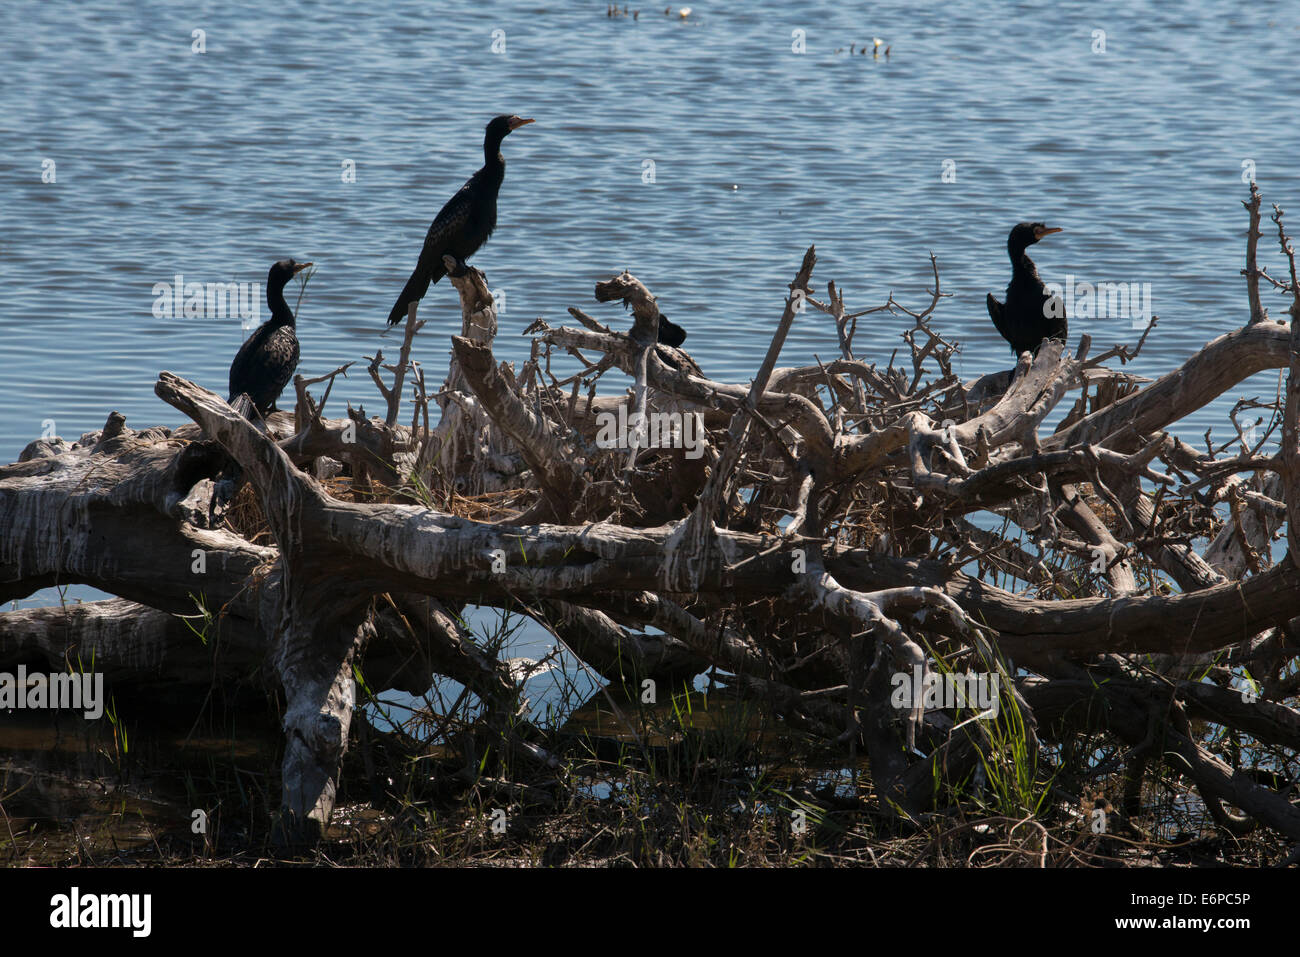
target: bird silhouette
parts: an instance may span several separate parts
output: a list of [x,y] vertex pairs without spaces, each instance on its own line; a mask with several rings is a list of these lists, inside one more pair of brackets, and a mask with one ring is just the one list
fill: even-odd
[[1036,243],[1045,236],[1062,231],[1060,227],[1048,227],[1039,222],[1030,223],[1022,222],[1013,227],[1008,238],[1007,247],[1012,266],[1012,279],[1007,288],[1005,303],[1000,303],[991,293],[987,295],[986,302],[989,314],[995,326],[1017,355],[1026,351],[1035,352],[1046,338],[1066,341],[1068,326],[1063,303],[1057,298],[1049,295],[1039,276],[1035,265],[1025,252],[1027,247]]
[[387,323],[391,327],[407,316],[410,304],[423,298],[431,282],[436,283],[447,273],[442,257],[448,253],[463,262],[483,245],[494,231],[497,219],[497,196],[505,174],[505,161],[500,151],[501,142],[511,131],[535,121],[512,115],[498,115],[487,124],[484,141],[484,164],[441,209],[428,230],[417,264],[390,312]]

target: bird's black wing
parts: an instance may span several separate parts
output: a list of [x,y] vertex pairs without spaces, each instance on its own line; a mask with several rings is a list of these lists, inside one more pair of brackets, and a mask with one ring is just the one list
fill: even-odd
[[257,352],[265,337],[264,327],[258,327],[243,343],[232,361],[229,372],[229,397],[227,401],[232,401],[239,395],[250,391],[257,376]]
[[264,415],[270,410],[296,369],[300,356],[300,347],[292,327],[282,326],[274,329],[264,325],[245,341],[231,365],[229,379],[229,401],[233,402],[240,394],[248,394],[260,413]]
[[[1048,296],[1044,295],[1044,314],[1052,324],[1044,339],[1057,339],[1063,342],[1067,342],[1068,332],[1068,322],[1063,303],[1058,296]],[[1050,309],[1045,305],[1049,302],[1054,303]]]
[[394,325],[406,317],[410,303],[422,299],[431,283],[436,283],[446,274],[442,258],[448,252],[458,256],[455,246],[470,224],[479,187],[480,177],[476,173],[439,211],[428,231],[416,266],[388,316],[388,326]]
[[990,317],[999,333],[1010,343],[1012,339],[1005,322],[1003,306],[990,292],[986,297],[986,304]]
[[686,331],[661,314],[659,315],[658,342],[674,347],[681,347],[686,337]]

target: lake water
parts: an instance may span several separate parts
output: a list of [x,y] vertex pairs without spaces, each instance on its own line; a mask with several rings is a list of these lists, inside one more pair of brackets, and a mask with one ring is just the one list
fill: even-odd
[[[965,377],[1007,367],[1013,358],[985,314],[985,292],[1001,294],[1010,276],[1004,241],[1012,224],[1029,218],[1065,228],[1032,251],[1047,281],[1148,283],[1160,323],[1133,371],[1155,377],[1248,317],[1242,278],[1245,176],[1253,168],[1267,201],[1300,210],[1300,139],[1291,120],[1299,92],[1300,4],[1011,2],[694,4],[688,19],[641,7],[639,19],[608,17],[606,3],[277,4],[8,2],[0,10],[0,337],[0,461],[10,461],[47,426],[71,441],[119,409],[134,428],[180,421],[152,392],[164,368],[224,393],[229,362],[245,334],[238,319],[155,318],[153,285],[165,281],[264,282],[271,261],[290,256],[318,264],[300,313],[301,372],[313,376],[399,343],[381,333],[435,212],[481,162],[482,128],[493,113],[514,112],[538,121],[508,138],[498,233],[473,261],[506,296],[497,356],[519,361],[528,349],[519,332],[538,316],[559,325],[573,304],[623,328],[623,310],[592,302],[593,283],[627,267],[657,294],[664,312],[689,330],[688,348],[712,378],[746,382],[760,363],[804,248],[818,246],[817,288],[834,278],[854,309],[882,303],[891,290],[905,303],[925,304],[932,249],[947,293],[933,324],[962,343]],[[459,318],[455,292],[444,282],[425,297],[417,355],[439,381]],[[782,364],[836,354],[833,324],[811,311],[798,319]],[[1277,374],[1261,376],[1178,429],[1188,440],[1227,426],[1226,411],[1237,394],[1271,396]],[[877,313],[858,334],[859,355],[885,363],[907,322]],[[1137,337],[1126,318],[1070,318],[1071,334],[1090,333],[1098,350]],[[337,385],[332,399],[380,407],[364,371]],[[851,53],[876,36],[891,48],[889,58]],[[1275,240],[1265,236],[1266,262],[1281,275]],[[1268,293],[1275,316],[1287,303]]]

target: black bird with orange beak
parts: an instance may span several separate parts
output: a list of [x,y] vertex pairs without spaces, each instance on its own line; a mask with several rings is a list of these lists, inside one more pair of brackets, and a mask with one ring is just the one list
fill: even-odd
[[300,351],[296,334],[294,314],[285,301],[283,290],[292,277],[314,264],[287,259],[276,262],[269,270],[265,295],[272,317],[256,329],[242,345],[232,363],[229,372],[229,400],[232,404],[242,394],[248,395],[260,416],[265,417],[275,408],[275,402],[293,374],[299,361]]
[[505,161],[500,151],[503,139],[516,129],[535,120],[511,115],[498,115],[487,124],[484,142],[485,163],[442,208],[429,228],[416,266],[390,313],[387,324],[391,327],[407,316],[411,305],[423,298],[431,282],[436,283],[447,273],[442,258],[448,253],[463,263],[485,243],[495,229],[497,216],[497,196],[505,174]]
[[1026,249],[1048,235],[1063,231],[1058,227],[1049,227],[1040,222],[1030,223],[1023,222],[1016,225],[1009,234],[1007,246],[1013,269],[1012,279],[1007,288],[1005,304],[999,303],[990,292],[985,303],[995,326],[1017,355],[1027,351],[1036,352],[1043,341],[1051,338],[1066,342],[1068,326],[1063,303],[1058,298],[1049,296],[1033,262],[1026,254]]

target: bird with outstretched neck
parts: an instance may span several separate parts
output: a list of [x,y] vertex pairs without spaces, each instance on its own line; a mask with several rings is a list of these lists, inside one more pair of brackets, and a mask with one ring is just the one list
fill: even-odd
[[442,256],[450,254],[462,263],[485,243],[495,229],[497,216],[497,197],[505,174],[505,161],[500,151],[502,140],[515,129],[535,121],[513,115],[498,115],[487,124],[484,142],[484,164],[440,210],[428,231],[416,266],[388,316],[388,325],[393,326],[408,315],[411,305],[422,299],[431,283],[436,283],[447,273]]
[[269,270],[265,297],[272,317],[256,329],[242,345],[230,366],[229,377],[229,402],[233,403],[242,394],[248,394],[258,414],[265,418],[274,408],[275,402],[297,367],[300,351],[295,328],[295,317],[284,297],[283,290],[292,277],[314,264],[287,259],[276,262]]
[[1034,264],[1026,254],[1027,247],[1036,243],[1045,236],[1062,231],[1060,227],[1048,227],[1041,223],[1021,223],[1011,229],[1007,245],[1013,271],[1012,279],[1006,290],[1006,303],[999,303],[990,292],[986,300],[989,314],[995,326],[1017,355],[1027,351],[1036,352],[1043,341],[1050,339],[1066,341],[1068,326],[1064,308],[1059,299],[1048,294]]

